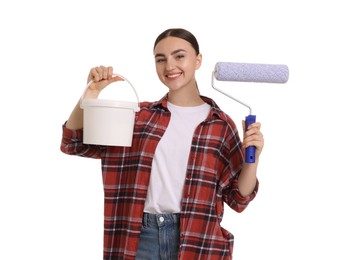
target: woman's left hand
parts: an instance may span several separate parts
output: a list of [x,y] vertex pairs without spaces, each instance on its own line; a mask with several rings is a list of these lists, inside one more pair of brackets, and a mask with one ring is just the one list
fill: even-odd
[[249,125],[247,131],[245,129],[245,121],[242,121],[243,133],[243,149],[244,149],[250,146],[255,146],[256,148],[256,158],[259,158],[260,155],[264,146],[264,139],[263,135],[260,130],[261,128],[261,123],[257,122],[253,123],[254,124]]

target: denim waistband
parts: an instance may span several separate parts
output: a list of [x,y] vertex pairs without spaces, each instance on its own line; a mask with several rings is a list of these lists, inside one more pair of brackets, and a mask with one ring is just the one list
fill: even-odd
[[176,213],[161,214],[157,214],[145,213],[144,211],[143,218],[143,224],[146,225],[148,224],[160,226],[170,223],[179,224],[180,222],[180,214]]

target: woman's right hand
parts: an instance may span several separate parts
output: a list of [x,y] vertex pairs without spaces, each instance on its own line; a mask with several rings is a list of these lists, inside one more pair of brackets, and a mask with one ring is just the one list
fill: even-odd
[[87,82],[90,83],[91,80],[92,82],[89,86],[84,96],[84,98],[97,98],[100,92],[108,85],[114,82],[123,80],[122,78],[117,76],[113,78],[113,69],[111,66],[107,67],[103,66],[98,66],[100,67],[95,67],[91,69],[88,78]]

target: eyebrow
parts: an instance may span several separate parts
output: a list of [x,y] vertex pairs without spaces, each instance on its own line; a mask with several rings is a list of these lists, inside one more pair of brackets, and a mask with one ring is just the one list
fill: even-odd
[[[186,50],[182,49],[176,49],[178,50],[173,50],[175,51],[171,52],[171,55],[173,55],[180,52],[186,52]],[[165,55],[161,53],[158,53],[154,56],[157,57],[163,56],[164,58]]]

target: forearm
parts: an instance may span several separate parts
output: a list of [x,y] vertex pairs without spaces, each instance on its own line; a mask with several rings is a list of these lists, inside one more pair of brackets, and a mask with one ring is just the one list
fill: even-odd
[[[83,128],[83,111],[80,105],[81,100],[80,99],[74,108],[67,121],[66,126],[69,129],[74,130]],[[86,91],[83,98],[86,99],[95,99],[98,97],[99,93],[99,91],[91,90],[86,90]]]
[[69,129],[74,130],[83,128],[83,111],[80,106],[80,101],[78,101],[78,102],[74,108],[67,121],[66,126]]
[[239,191],[243,197],[250,195],[254,191],[257,181],[257,176],[256,176],[258,165],[258,161],[257,159],[255,163],[244,163],[242,170],[238,179],[238,185]]

